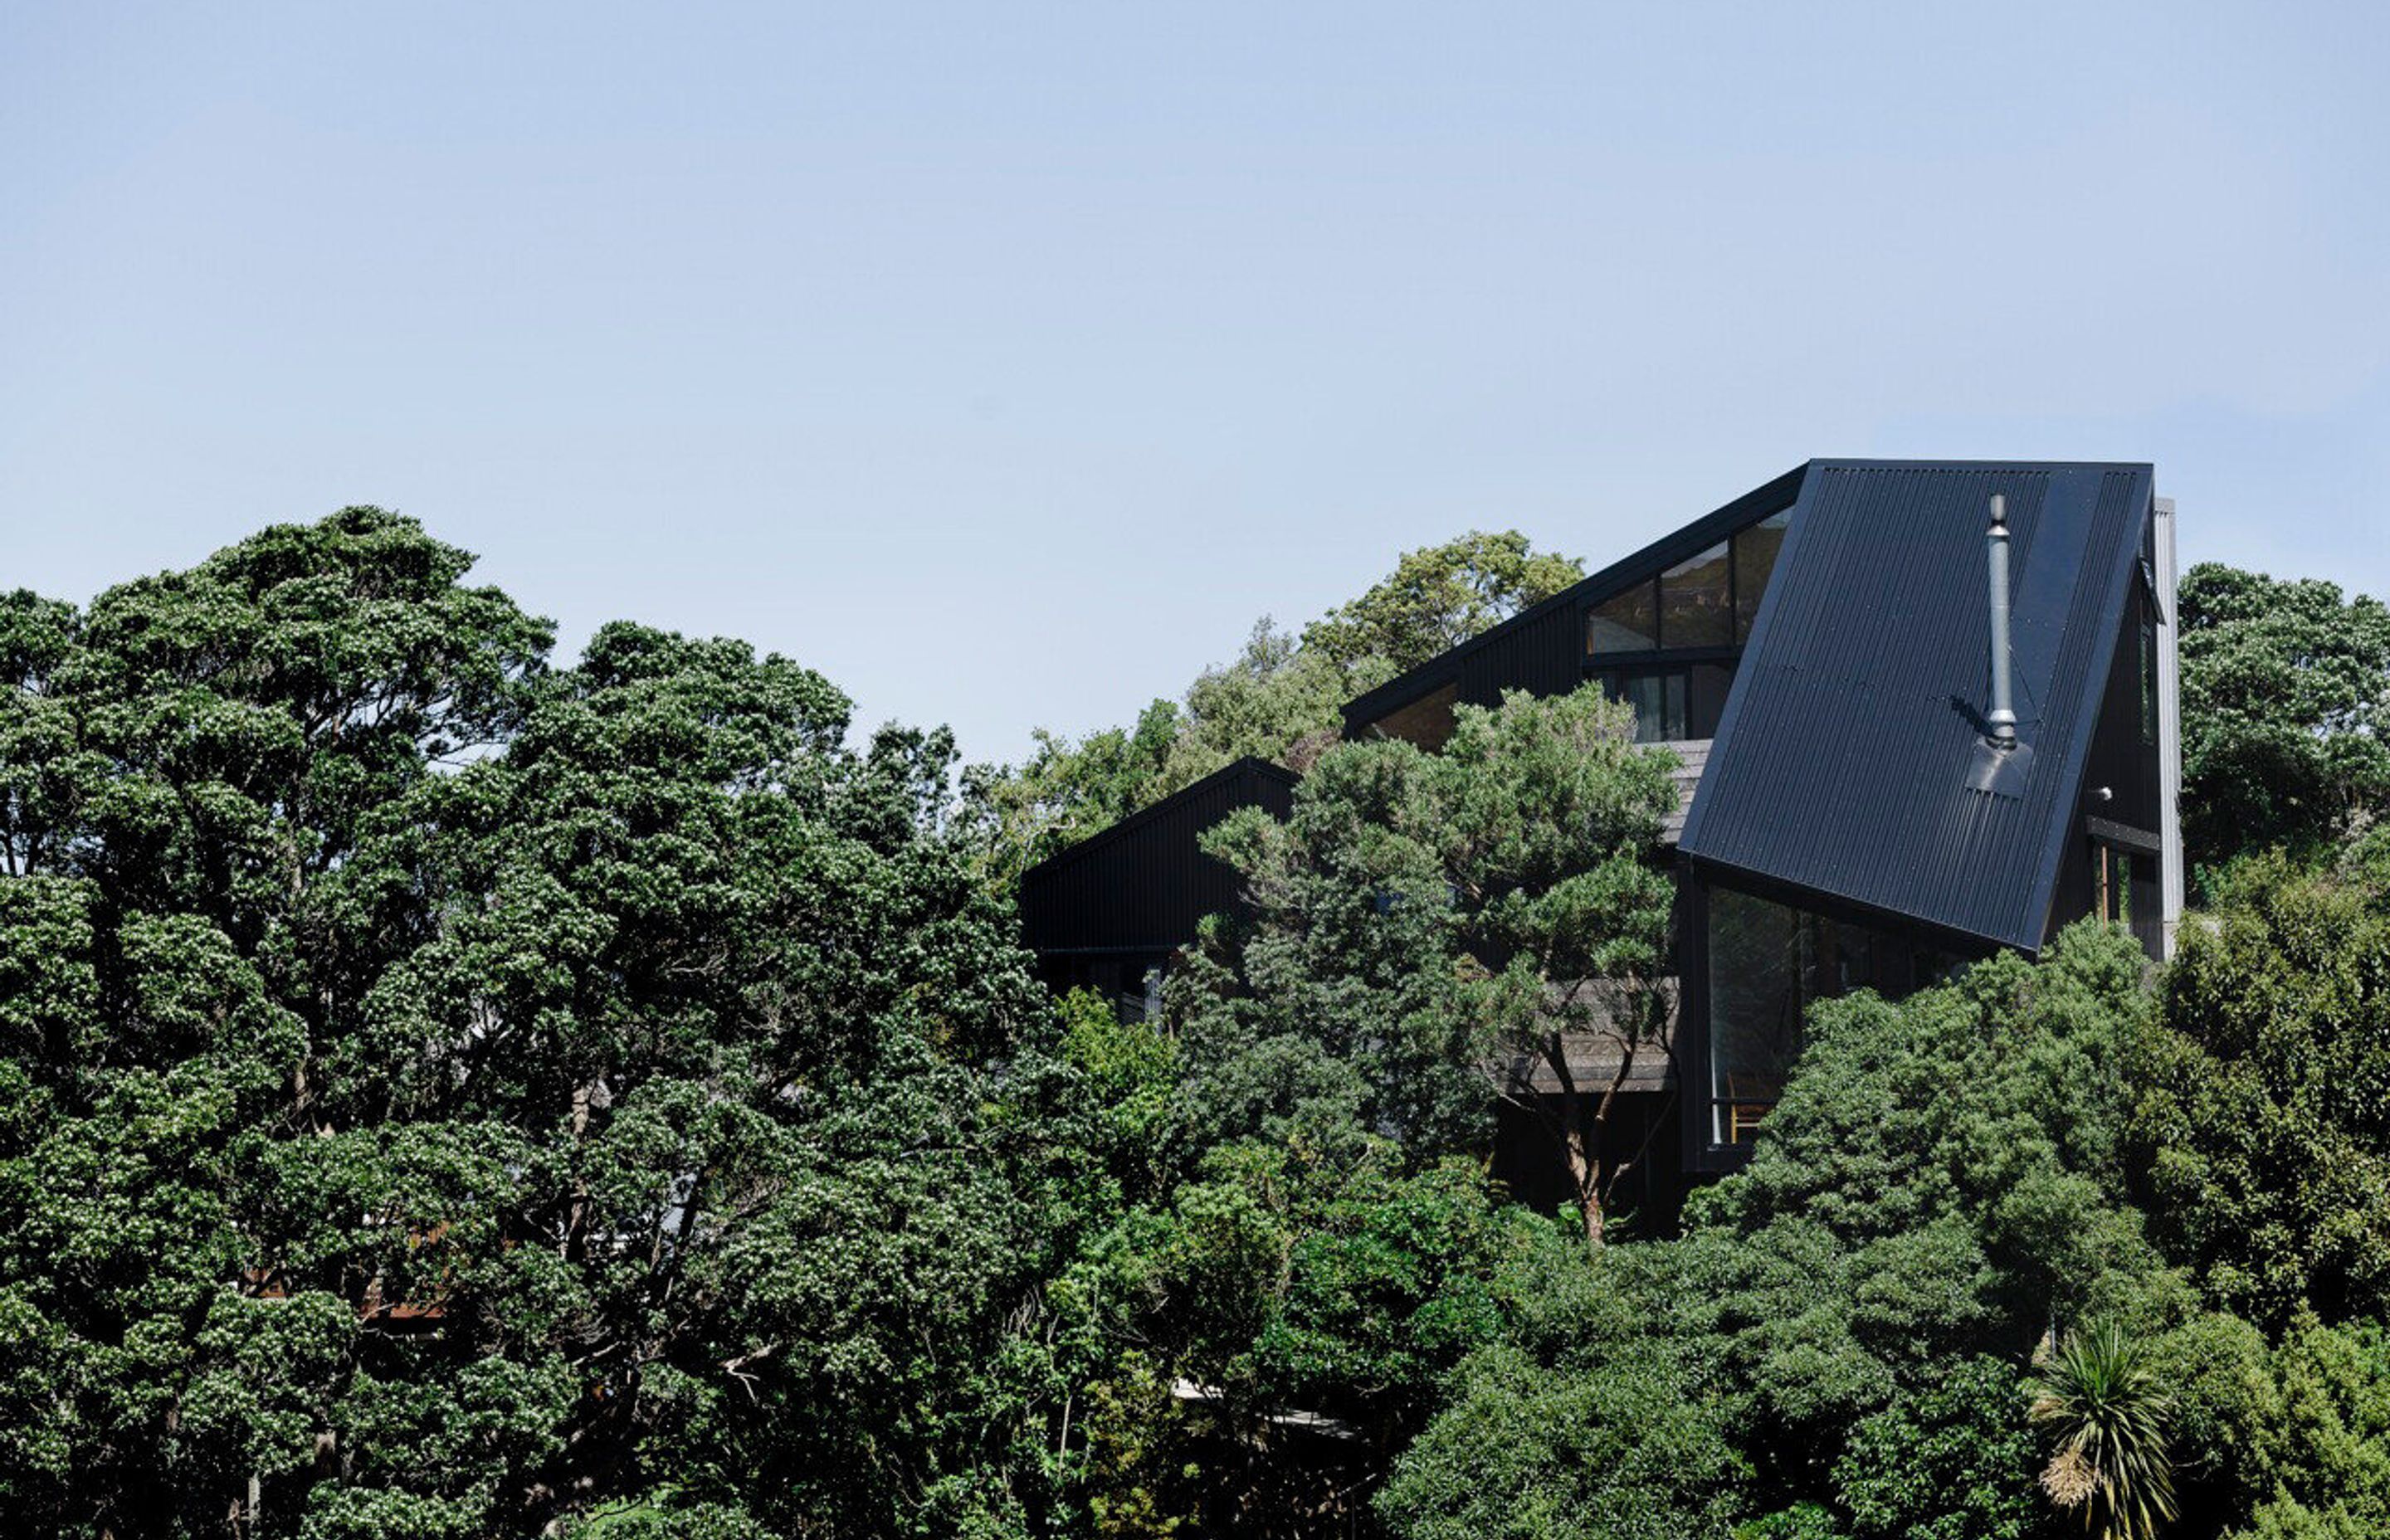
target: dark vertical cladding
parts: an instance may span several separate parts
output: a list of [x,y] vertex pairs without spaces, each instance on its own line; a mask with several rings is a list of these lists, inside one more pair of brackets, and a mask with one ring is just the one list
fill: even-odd
[[2153,606],[2146,591],[2137,583],[2116,635],[2107,669],[2100,719],[2085,770],[2086,813],[2102,820],[2148,832],[2152,841],[2159,838],[2163,824],[2155,720]]
[[[2076,802],[2152,508],[2149,466],[1815,462],[1681,841],[1682,853],[1715,870],[1761,879],[2032,952],[2041,945],[2068,846],[2084,836]],[[1969,773],[1985,738],[1990,629],[1984,584],[1985,509],[1992,494],[2005,494],[2017,550],[2013,648],[2021,740],[2033,753],[2014,796],[1971,789]]]
[[1577,607],[1557,606],[1522,616],[1488,645],[1461,659],[1458,696],[1462,701],[1480,706],[1497,705],[1505,689],[1522,689],[1537,696],[1561,695],[1574,689],[1583,678],[1583,622]]
[[2083,776],[2083,834],[2067,850],[2048,928],[2050,934],[2082,915],[2095,915],[2127,924],[2154,959],[2164,958],[2162,866],[2165,846],[2156,673],[2156,596],[2146,584],[2135,582],[2111,653],[2101,707]]
[[1234,910],[1240,901],[1237,874],[1199,849],[1201,834],[1238,809],[1256,805],[1281,818],[1291,814],[1296,776],[1283,767],[1247,757],[1047,860],[1024,874],[1019,892],[1024,940],[1041,956],[1109,954],[1162,955],[1193,941],[1203,915]]

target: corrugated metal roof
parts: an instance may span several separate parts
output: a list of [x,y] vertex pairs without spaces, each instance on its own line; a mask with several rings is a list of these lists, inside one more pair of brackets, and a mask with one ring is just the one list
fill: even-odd
[[[1813,461],[1679,842],[1692,861],[2032,951],[2040,945],[2105,679],[2152,503],[2149,465]],[[2014,797],[1968,789],[1987,705],[1988,648],[1985,533],[1990,494],[2005,494],[2014,543],[2014,653],[2021,739],[2034,753]]]

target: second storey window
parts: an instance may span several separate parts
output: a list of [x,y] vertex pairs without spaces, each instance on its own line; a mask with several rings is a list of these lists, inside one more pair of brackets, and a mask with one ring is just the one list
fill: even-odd
[[1440,749],[1453,731],[1457,685],[1449,683],[1425,693],[1385,715],[1371,725],[1373,730],[1383,737],[1402,739],[1432,752]]
[[1804,1043],[1808,1007],[1864,986],[1897,997],[1933,969],[1951,966],[1897,936],[1717,886],[1707,892],[1706,935],[1713,1142],[1723,1147],[1748,1144],[1780,1094]]
[[1748,639],[1752,624],[1768,582],[1791,519],[1790,510],[1777,513],[1737,533],[1732,539],[1736,599],[1734,640],[1739,644]]
[[1729,646],[1736,640],[1728,543],[1723,542],[1664,571],[1658,582],[1663,645],[1672,648]]
[[1629,586],[1587,610],[1585,649],[1589,656],[1664,649],[1703,649],[1737,647],[1748,638],[1790,522],[1789,509],[1745,526],[1726,539]]
[[1589,653],[1649,650],[1659,646],[1658,614],[1654,584],[1646,580],[1590,610],[1586,646]]
[[1614,675],[1605,681],[1608,694],[1633,706],[1636,717],[1636,742],[1679,742],[1690,737],[1688,721],[1688,674],[1682,670]]

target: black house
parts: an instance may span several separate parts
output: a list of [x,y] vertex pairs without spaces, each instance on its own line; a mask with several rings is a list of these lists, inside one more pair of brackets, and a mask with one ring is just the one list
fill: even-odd
[[[1685,1174],[1735,1166],[1784,1082],[1809,1001],[1865,985],[1896,996],[2003,947],[2034,956],[2062,925],[2090,914],[2128,925],[2153,958],[2168,951],[2181,905],[2172,510],[2146,464],[1818,461],[1780,477],[1344,707],[1345,732],[1441,745],[1457,701],[1493,705],[1506,689],[1561,693],[1592,678],[1634,708],[1638,738],[1672,745],[1683,762],[1687,806],[1666,855],[1678,878],[1677,1017],[1664,1069],[1635,1071],[1630,1136],[1674,1146]],[[1235,805],[1288,806],[1292,775],[1249,760],[1128,820],[1028,873],[1021,895],[1030,940],[1054,982],[1099,982],[1137,997],[1201,914],[1235,904],[1234,878],[1194,850],[1195,835]],[[1996,697],[1995,655],[2010,661],[2006,712]],[[1529,1160],[1505,1160],[1523,1190],[1537,1187]],[[1106,956],[1137,969],[1134,989],[1122,971],[1094,979]],[[1994,566],[2008,571],[2006,605],[1995,605]]]

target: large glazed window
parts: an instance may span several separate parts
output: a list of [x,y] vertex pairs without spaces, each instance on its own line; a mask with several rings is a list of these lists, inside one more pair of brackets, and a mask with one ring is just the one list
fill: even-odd
[[1709,894],[1708,982],[1715,1143],[1725,1145],[1747,1144],[1780,1095],[1801,1042],[1802,1020],[1807,998],[1807,939],[1798,911],[1729,890],[1715,889]]
[[1714,1142],[1724,1146],[1748,1144],[1780,1096],[1802,1045],[1805,1013],[1811,1003],[1862,986],[1904,994],[1919,968],[1909,944],[1898,937],[1723,888],[1712,888],[1708,895],[1708,982]]
[[1664,571],[1660,578],[1660,634],[1663,645],[1671,648],[1732,645],[1735,631],[1728,543],[1723,542]]
[[1648,579],[1589,610],[1587,641],[1587,653],[1649,650],[1660,645],[1654,584]]
[[1387,738],[1403,739],[1430,751],[1438,751],[1449,738],[1455,725],[1454,707],[1457,700],[1457,684],[1448,683],[1405,704],[1372,724],[1374,730]]
[[1747,640],[1792,517],[1788,508],[1737,533],[1732,539],[1735,592],[1736,596],[1734,638],[1738,644]]
[[1737,531],[1728,538],[1613,597],[1587,611],[1586,652],[1596,656],[1660,649],[1683,650],[1736,648],[1747,641],[1790,523],[1789,508]]

